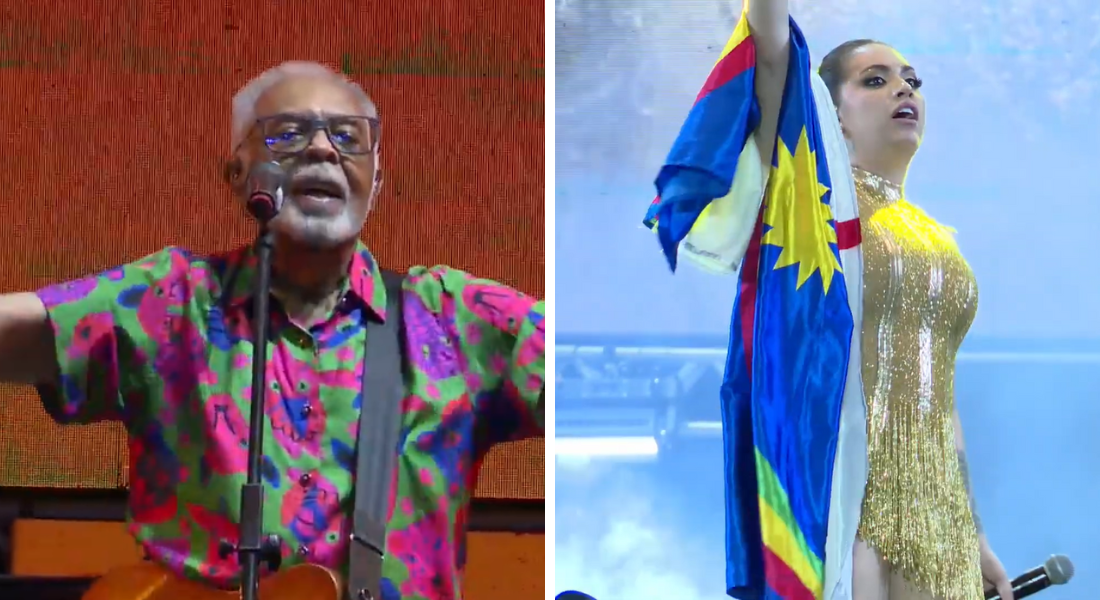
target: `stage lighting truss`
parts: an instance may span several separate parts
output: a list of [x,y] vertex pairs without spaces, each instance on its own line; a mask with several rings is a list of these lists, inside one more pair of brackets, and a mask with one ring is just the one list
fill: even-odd
[[560,463],[592,460],[652,460],[666,447],[685,437],[720,436],[718,394],[724,368],[726,349],[717,347],[656,347],[617,345],[559,345],[555,349],[556,370],[555,421],[555,458]]
[[[727,349],[716,344],[652,345],[620,339],[612,343],[559,343],[555,349],[556,369],[556,437],[554,453],[558,466],[584,465],[592,460],[649,461],[679,441],[721,436],[719,396]],[[1094,369],[1100,362],[1100,351],[1078,348],[1065,349],[1054,345],[1037,349],[987,341],[976,343],[958,354],[957,360],[970,374],[986,368],[984,377],[997,377],[990,367],[1008,372],[1021,366],[1058,365],[1063,368]]]

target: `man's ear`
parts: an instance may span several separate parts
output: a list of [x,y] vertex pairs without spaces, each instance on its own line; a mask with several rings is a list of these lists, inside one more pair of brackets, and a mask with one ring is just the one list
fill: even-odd
[[244,184],[243,169],[242,160],[235,156],[222,160],[222,179],[231,189],[236,196],[242,189]]
[[380,150],[376,150],[374,157],[374,180],[372,190],[372,204],[374,197],[375,199],[380,192],[384,181],[384,169],[381,167]]
[[367,209],[367,214],[373,211],[377,199],[380,193],[384,180],[382,169],[376,169]]

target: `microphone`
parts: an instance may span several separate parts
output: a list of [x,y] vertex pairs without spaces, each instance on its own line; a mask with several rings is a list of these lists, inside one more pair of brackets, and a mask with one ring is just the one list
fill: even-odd
[[555,600],[597,600],[590,595],[577,591],[565,591],[558,594],[555,598]]
[[[1028,571],[1012,580],[1012,589],[1015,600],[1019,600],[1036,593],[1052,585],[1059,585],[1067,583],[1074,574],[1074,567],[1071,561],[1065,555],[1053,555],[1045,563]],[[986,600],[1002,600],[997,590],[989,590],[985,596]]]
[[249,173],[247,181],[247,207],[249,211],[256,219],[265,224],[276,216],[281,208],[283,200],[283,187],[287,178],[285,170],[277,163],[272,161],[260,163],[254,166]]

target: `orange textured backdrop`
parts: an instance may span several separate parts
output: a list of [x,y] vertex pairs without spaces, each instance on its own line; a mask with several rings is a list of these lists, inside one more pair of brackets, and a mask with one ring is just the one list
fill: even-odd
[[[410,0],[274,2],[267,0],[199,0],[192,2],[143,2],[136,0],[0,0],[0,122],[5,150],[0,156],[5,192],[0,198],[0,290],[24,290],[127,262],[172,243],[211,252],[247,242],[255,231],[218,181],[218,160],[228,153],[231,96],[247,79],[284,60],[316,60],[337,67],[364,86],[377,102],[383,119],[383,161],[387,179],[378,211],[372,216],[363,238],[386,268],[443,263],[499,280],[541,297],[544,283],[544,3],[540,0]],[[6,387],[0,391],[0,486],[117,488],[128,484],[123,433],[117,424],[59,428],[50,421],[29,389]],[[542,499],[545,461],[541,439],[497,449],[482,469],[477,495],[484,497]]]

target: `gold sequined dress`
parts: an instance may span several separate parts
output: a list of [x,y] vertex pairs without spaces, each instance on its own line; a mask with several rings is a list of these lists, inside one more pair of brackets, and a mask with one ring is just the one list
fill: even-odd
[[862,374],[867,407],[869,472],[858,535],[910,583],[939,600],[980,600],[984,597],[979,562],[978,539],[966,489],[958,463],[953,430],[955,355],[975,316],[978,298],[975,276],[957,246],[952,232],[906,201],[901,188],[857,168],[854,173],[860,213],[864,268],[862,340]]

